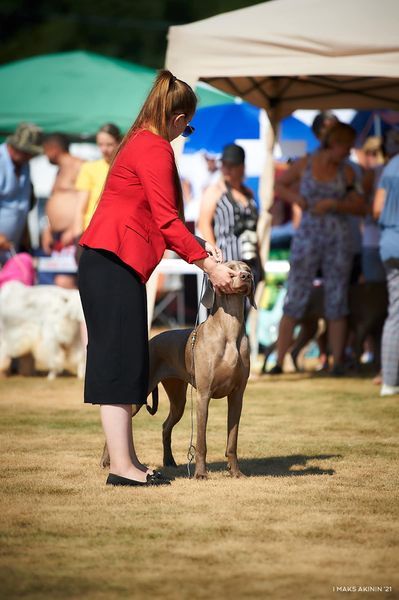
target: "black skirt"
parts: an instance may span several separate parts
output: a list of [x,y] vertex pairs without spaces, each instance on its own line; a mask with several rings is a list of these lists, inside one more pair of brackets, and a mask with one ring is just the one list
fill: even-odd
[[115,254],[106,251],[84,248],[79,264],[78,285],[88,332],[87,358],[84,397],[85,403],[100,404],[146,404],[149,370],[146,288],[134,270],[121,261]]

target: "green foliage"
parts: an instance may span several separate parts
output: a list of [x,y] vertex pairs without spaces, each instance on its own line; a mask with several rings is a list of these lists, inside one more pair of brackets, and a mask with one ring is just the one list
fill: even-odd
[[154,68],[163,67],[167,40],[167,31],[170,26],[188,23],[210,17],[217,14],[257,4],[260,0],[203,0],[199,3],[192,0],[112,0],[59,0],[56,4],[50,0],[2,0],[0,7],[0,38],[2,42],[0,50],[0,64],[35,55],[79,49],[83,49],[125,59]]

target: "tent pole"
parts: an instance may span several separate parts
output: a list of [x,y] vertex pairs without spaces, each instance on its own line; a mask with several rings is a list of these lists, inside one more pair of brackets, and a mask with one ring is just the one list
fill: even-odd
[[381,137],[382,133],[381,120],[380,114],[376,111],[373,116],[374,122],[374,135],[377,136]]
[[[269,252],[270,242],[271,218],[269,210],[272,204],[274,195],[274,159],[273,157],[278,121],[273,118],[273,110],[269,110],[269,123],[266,133],[266,156],[264,168],[261,175],[259,192],[260,206],[258,225],[258,235],[262,265],[265,267]],[[257,328],[258,318],[256,310],[251,308],[248,319],[250,348],[251,350],[251,363],[255,365],[258,357],[258,343]],[[255,292],[255,301],[258,307],[265,287],[264,278],[258,285]]]

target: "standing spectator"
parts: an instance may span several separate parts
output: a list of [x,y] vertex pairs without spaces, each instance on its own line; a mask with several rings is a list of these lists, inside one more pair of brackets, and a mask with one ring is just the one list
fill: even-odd
[[262,267],[260,257],[256,230],[258,217],[258,211],[251,190],[244,185],[245,157],[245,152],[243,148],[235,144],[229,144],[223,149],[222,158],[222,177],[217,184],[209,186],[202,199],[198,228],[203,237],[221,249],[225,260],[242,260],[250,266],[253,272],[256,285],[262,276]]
[[382,381],[381,396],[399,395],[399,255],[399,131],[393,130],[387,135],[386,146],[387,153],[393,157],[383,170],[374,201],[373,210],[374,217],[379,219],[379,223],[381,228],[380,253],[386,272],[389,302],[388,313],[384,326],[382,341]]
[[[287,201],[298,204],[303,211],[302,219],[292,244],[287,296],[279,331],[277,364],[269,373],[274,374],[281,374],[284,357],[292,343],[295,325],[304,315],[318,269],[322,268],[325,296],[325,315],[328,322],[329,339],[334,361],[333,374],[338,375],[343,373],[342,358],[346,334],[346,316],[348,312],[347,297],[349,278],[352,265],[352,251],[351,236],[348,215],[362,212],[363,200],[355,188],[355,174],[349,165],[345,162],[355,139],[355,131],[348,125],[337,123],[325,135],[323,147],[314,154],[298,160],[287,170],[276,184],[276,192]],[[299,192],[294,191],[296,182],[300,182]]]
[[[348,214],[347,218],[349,222],[352,250],[352,264],[350,282],[357,283],[361,270],[361,249],[362,245],[361,222],[360,214]],[[340,123],[337,117],[331,110],[325,110],[317,114],[312,124],[312,130],[314,134],[320,142],[322,148],[326,137],[330,129]],[[354,172],[355,179],[354,183],[359,191],[362,189],[363,177],[363,169],[358,163],[353,161],[348,155],[346,162]]]
[[121,140],[121,133],[118,127],[111,122],[102,126],[98,131],[96,137],[96,143],[102,155],[101,159],[84,163],[81,167],[78,176],[76,180],[75,187],[78,192],[77,202],[72,226],[68,229],[65,235],[65,239],[71,243],[80,237],[82,233],[87,227],[95,210],[107,177],[110,164]]
[[[47,136],[43,143],[43,149],[50,163],[59,167],[52,191],[46,206],[46,214],[48,218],[48,222],[42,233],[42,247],[47,254],[51,254],[52,250],[60,250],[73,245],[67,233],[73,222],[76,209],[77,195],[75,188],[76,179],[83,162],[80,158],[73,156],[69,153],[69,140],[63,133],[54,133]],[[76,275],[57,273],[54,278],[54,283],[60,287],[71,288],[76,287]]]
[[382,138],[377,135],[367,138],[362,148],[363,160],[363,165],[366,170],[364,176],[363,184],[366,203],[362,235],[362,274],[365,281],[372,282],[385,281],[385,271],[379,253],[380,231],[379,225],[373,216],[373,201],[384,166],[384,160],[382,142]]
[[[299,225],[302,214],[301,208],[298,204],[287,201],[275,194],[274,204],[271,208],[272,220],[271,239],[270,237],[271,248],[289,248],[293,237]],[[311,127],[313,133],[320,143],[320,149],[323,145],[323,140],[328,130],[339,122],[335,114],[330,110],[326,110],[318,113],[313,120]],[[287,168],[294,162],[293,159],[289,159],[286,165],[277,163],[275,173],[275,182],[277,182]],[[291,188],[293,192],[298,192],[298,189]],[[280,215],[283,208],[285,215]]]
[[0,263],[4,263],[7,259],[6,249],[12,245],[18,252],[27,223],[28,213],[31,207],[33,198],[32,185],[30,177],[29,160],[42,152],[41,141],[41,129],[30,123],[21,123],[13,135],[9,136],[4,143],[0,145],[0,232],[3,240],[0,253]]

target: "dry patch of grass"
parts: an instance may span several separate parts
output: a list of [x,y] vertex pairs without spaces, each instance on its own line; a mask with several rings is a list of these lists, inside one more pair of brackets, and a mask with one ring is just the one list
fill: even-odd
[[[103,441],[97,408],[82,405],[82,384],[71,377],[54,380],[13,378],[0,382],[1,426],[1,590],[3,598],[112,600],[128,598],[205,599],[316,599],[337,597],[332,586],[392,586],[393,592],[368,592],[368,596],[399,598],[398,553],[398,398],[379,399],[377,389],[367,380],[351,379],[332,380],[290,375],[279,378],[254,380],[248,384],[239,437],[240,465],[249,478],[232,481],[225,472],[224,451],[226,424],[226,401],[212,401],[208,429],[210,479],[206,483],[187,480],[185,462],[189,436],[189,410],[175,430],[173,448],[180,465],[171,488],[131,490],[104,487],[106,474],[98,467]],[[143,459],[158,467],[162,456],[160,430],[168,408],[162,392],[159,413],[152,418],[143,410],[136,418],[137,446]],[[364,597],[364,593],[350,593],[351,597]]]

